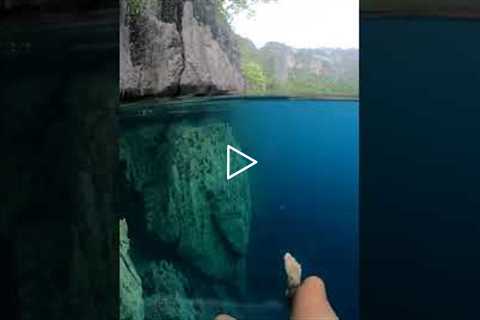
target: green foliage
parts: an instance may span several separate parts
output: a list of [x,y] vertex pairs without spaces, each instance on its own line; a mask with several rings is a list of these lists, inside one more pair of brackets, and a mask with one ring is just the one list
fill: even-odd
[[[276,78],[275,73],[275,62],[279,54],[267,49],[258,50],[250,40],[241,37],[237,37],[237,42],[239,47],[241,58],[242,72],[247,84],[247,90],[246,94],[306,96],[343,96],[347,97],[358,96],[358,74],[355,73],[355,67],[352,62],[347,59],[343,67],[351,72],[350,76],[341,76],[334,74],[320,74],[312,72],[308,67],[296,68],[288,70],[288,79],[283,82]],[[307,52],[298,52],[296,57],[298,64],[308,65],[311,54]]]
[[264,93],[266,90],[267,79],[260,64],[250,61],[242,65],[242,70],[244,77],[247,82],[248,86],[248,90],[254,93]]
[[254,16],[255,12],[254,8],[253,8],[255,4],[262,2],[267,3],[277,2],[279,0],[217,0],[218,7],[219,11],[227,20],[227,21],[231,21],[234,16],[242,12],[246,12],[250,16]]
[[130,14],[131,15],[136,16],[140,14],[143,9],[145,4],[143,0],[127,0],[128,10],[128,11]]
[[284,85],[277,86],[274,90],[281,90],[284,94],[300,96],[319,96],[323,95],[342,96],[353,96],[358,95],[358,90],[353,82],[347,82],[338,80],[327,76],[327,77],[317,75],[303,71],[292,71],[288,80]]
[[286,82],[280,82],[274,78],[274,76],[268,72],[268,65],[260,63],[254,62],[255,58],[251,60],[253,56],[251,55],[247,57],[243,57],[242,70],[245,79],[247,83],[247,94],[278,95],[303,96],[343,96],[347,97],[358,96],[358,81],[348,81],[335,79],[327,76],[322,76],[307,72],[304,70],[291,70],[288,78]]
[[266,92],[267,84],[271,82],[265,72],[263,64],[258,52],[253,43],[246,39],[237,36],[237,43],[239,47],[241,59],[241,68],[243,76],[247,83],[247,94],[263,94]]

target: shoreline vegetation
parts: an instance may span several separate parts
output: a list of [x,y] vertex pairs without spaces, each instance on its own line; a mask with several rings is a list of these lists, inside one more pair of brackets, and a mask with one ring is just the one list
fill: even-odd
[[251,40],[237,36],[237,42],[240,48],[241,70],[246,82],[245,94],[250,95],[265,95],[329,97],[358,96],[359,86],[359,51],[355,48],[348,49],[332,48],[296,48],[277,42],[269,42],[261,48],[257,48]]
[[256,47],[253,41],[233,32],[232,20],[235,15],[246,11],[251,17],[255,16],[255,5],[260,2],[269,3],[273,6],[279,0],[216,0],[217,7],[220,12],[218,18],[232,30],[234,42],[238,47],[241,73],[245,81],[245,88],[242,93],[249,96],[253,95],[268,96],[291,96],[325,98],[338,98],[358,96],[359,88],[359,52],[358,48],[343,49],[322,47],[316,48],[295,48],[281,42],[272,41],[265,43],[263,47]]
[[227,96],[281,96],[322,99],[357,99],[359,88],[359,56],[358,49],[321,48],[313,49],[304,49],[294,48],[279,42],[268,42],[263,48],[257,48],[251,40],[237,35],[232,28],[232,17],[240,12],[254,12],[254,4],[259,1],[268,2],[276,2],[269,0],[252,0],[248,2],[236,0],[206,0],[202,3],[189,0],[173,0],[167,3],[157,0],[121,0],[120,13],[120,102],[125,103],[153,98],[186,99],[194,97]]

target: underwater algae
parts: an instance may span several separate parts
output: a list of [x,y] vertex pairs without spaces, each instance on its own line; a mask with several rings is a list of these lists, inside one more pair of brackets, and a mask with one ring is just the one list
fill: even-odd
[[[120,156],[125,165],[124,175],[133,192],[139,194],[143,204],[141,208],[125,214],[128,222],[136,225],[131,233],[133,264],[141,279],[143,292],[136,290],[133,294],[144,296],[144,319],[158,320],[162,319],[212,319],[217,312],[229,312],[235,314],[235,301],[241,300],[245,289],[246,267],[246,256],[250,230],[251,210],[250,188],[247,174],[227,183],[225,175],[225,145],[238,145],[229,124],[223,121],[210,119],[197,121],[186,120],[170,123],[155,123],[126,129],[120,140]],[[140,312],[137,317],[129,317],[128,312],[121,313],[121,319],[141,319]],[[132,306],[141,304],[131,299]],[[129,281],[127,277],[121,277],[121,281]]]

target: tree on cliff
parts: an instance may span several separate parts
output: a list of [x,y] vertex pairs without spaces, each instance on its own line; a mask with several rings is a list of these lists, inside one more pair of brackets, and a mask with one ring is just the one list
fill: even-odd
[[221,13],[226,17],[228,21],[232,21],[231,20],[233,16],[245,11],[251,16],[255,14],[254,5],[258,3],[267,3],[276,2],[279,0],[216,0],[218,4],[218,7]]
[[263,70],[262,66],[257,63],[251,61],[242,65],[242,71],[248,86],[248,92],[253,93],[265,93],[266,89],[267,80]]

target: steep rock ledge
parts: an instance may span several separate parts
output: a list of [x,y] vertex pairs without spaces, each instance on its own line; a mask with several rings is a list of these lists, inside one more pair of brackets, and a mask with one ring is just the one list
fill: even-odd
[[121,149],[120,157],[126,164],[126,175],[133,187],[142,195],[145,208],[142,231],[149,238],[150,246],[158,248],[157,241],[172,248],[182,260],[209,278],[236,285],[243,284],[245,261],[251,216],[251,201],[247,176],[242,176],[228,184],[224,177],[226,157],[223,149],[226,144],[237,145],[231,128],[223,122],[218,122],[194,124],[187,121],[173,126],[159,125],[133,130],[125,134],[120,141]]
[[119,140],[121,165],[120,176],[122,209],[121,216],[126,218],[131,228],[132,249],[135,267],[142,281],[145,307],[145,320],[181,319],[190,320],[212,320],[220,311],[238,315],[237,303],[243,299],[245,292],[246,260],[251,220],[251,199],[248,175],[243,175],[227,183],[225,179],[226,163],[225,144],[238,145],[230,125],[219,119],[187,119],[170,123],[153,123],[141,126],[130,126],[125,123],[127,129]]
[[136,1],[137,5],[133,7],[133,1],[121,0],[120,29],[120,86],[123,97],[130,98],[139,98],[145,96],[174,96],[191,94],[202,95],[243,92],[245,84],[240,69],[240,56],[235,37],[227,23],[218,20],[214,1],[210,0],[190,1],[186,0],[150,1]]

